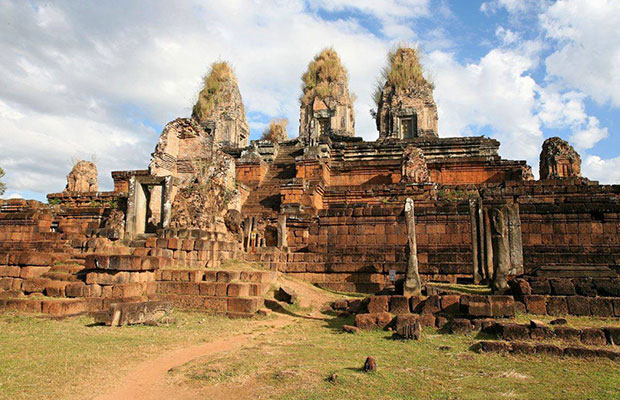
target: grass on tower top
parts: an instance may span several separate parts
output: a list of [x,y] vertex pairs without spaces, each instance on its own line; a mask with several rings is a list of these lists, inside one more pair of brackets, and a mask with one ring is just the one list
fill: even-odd
[[373,96],[376,104],[379,104],[385,83],[397,90],[404,90],[412,86],[428,84],[428,82],[424,77],[424,71],[420,63],[420,54],[419,49],[405,46],[399,46],[388,53],[388,60],[387,65],[382,69],[381,77],[377,82]]
[[192,116],[201,121],[208,117],[214,109],[216,104],[221,100],[221,91],[223,82],[232,79],[234,80],[234,75],[230,63],[223,61],[212,63],[209,73],[203,77],[203,87],[199,94],[198,99],[193,108]]
[[287,135],[286,128],[288,124],[288,120],[285,118],[281,119],[275,119],[271,120],[269,125],[263,132],[261,139],[264,140],[268,140],[274,143],[278,143],[282,141],[287,139]]
[[347,71],[343,66],[339,57],[335,50],[332,47],[323,49],[309,64],[307,70],[302,76],[302,95],[301,99],[302,103],[307,103],[316,97],[323,99],[329,97],[333,97],[337,96],[335,83],[341,82],[347,80]]

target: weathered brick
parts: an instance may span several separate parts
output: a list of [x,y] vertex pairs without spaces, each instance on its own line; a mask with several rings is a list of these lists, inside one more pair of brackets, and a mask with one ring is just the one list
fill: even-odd
[[533,295],[529,296],[524,296],[524,302],[528,313],[543,315],[547,315],[547,296],[539,295]]
[[368,306],[368,313],[374,313],[389,312],[389,296],[380,295],[382,296],[370,296]]

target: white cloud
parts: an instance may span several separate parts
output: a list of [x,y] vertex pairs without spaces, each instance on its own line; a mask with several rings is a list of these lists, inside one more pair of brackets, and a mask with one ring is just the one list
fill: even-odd
[[597,156],[592,155],[585,157],[582,163],[582,175],[598,180],[602,183],[611,184],[620,184],[620,156],[615,158],[607,159],[603,159]]
[[557,41],[559,47],[545,60],[548,74],[559,77],[566,86],[579,89],[600,103],[610,102],[616,107],[620,106],[620,36],[620,2],[616,0],[572,0],[557,2],[547,9],[540,17],[541,24],[548,38]]
[[534,114],[536,82],[526,73],[533,65],[534,61],[512,50],[493,49],[477,63],[462,65],[456,62],[452,54],[437,51],[430,54],[428,60],[436,78],[435,96],[439,107],[439,128],[441,136],[477,135],[484,128],[490,129],[493,136],[502,141],[501,152],[505,157],[532,160],[538,155],[542,136],[538,120]]
[[520,35],[509,29],[507,29],[501,26],[498,26],[495,32],[496,36],[501,40],[504,45],[508,45],[512,44],[516,42],[520,39]]
[[[430,0],[387,0],[383,1],[369,0],[318,0],[310,2],[310,7],[317,9],[321,9],[332,12],[352,11],[352,10],[364,13],[378,19],[381,25],[382,33],[390,38],[402,40],[410,40],[416,35],[411,28],[410,19],[429,15],[430,11]],[[442,3],[440,11],[445,14],[445,7]]]
[[492,0],[481,3],[480,10],[486,14],[492,14],[498,11],[499,9],[504,8],[508,13],[513,14],[523,13],[529,10],[533,7],[539,7],[545,0]]
[[584,101],[585,95],[579,92],[571,91],[564,93],[560,93],[556,87],[549,86],[538,90],[540,95],[538,116],[546,127],[555,128],[576,127],[588,121],[585,109]]
[[[0,139],[3,143],[0,160],[7,173],[5,180],[11,190],[44,193],[63,190],[71,159],[97,154],[101,188],[111,189],[110,170],[145,168],[159,133],[143,123],[162,125],[176,117],[189,115],[199,87],[201,77],[212,62],[225,58],[233,63],[252,129],[264,127],[264,116],[289,118],[289,138],[298,134],[300,77],[312,57],[324,47],[334,45],[350,73],[350,89],[358,95],[356,106],[357,135],[372,140],[378,136],[370,114],[372,85],[383,63],[389,43],[381,40],[352,20],[326,21],[306,12],[303,1],[245,2],[216,2],[185,1],[175,2],[174,12],[167,1],[116,3],[90,3],[76,2],[34,3],[0,0],[0,84]],[[387,22],[391,14],[405,10],[407,4],[395,0],[392,7],[381,12]]]
[[596,143],[608,136],[608,129],[600,127],[599,120],[595,117],[590,116],[588,119],[587,125],[573,132],[570,138],[578,150],[584,150],[592,148]]

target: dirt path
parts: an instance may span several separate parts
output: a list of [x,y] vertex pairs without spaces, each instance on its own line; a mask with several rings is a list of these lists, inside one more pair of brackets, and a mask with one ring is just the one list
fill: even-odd
[[[116,387],[113,392],[96,397],[96,400],[135,399],[161,400],[168,399],[195,399],[197,394],[195,390],[186,387],[170,386],[165,382],[169,369],[181,366],[193,360],[207,355],[235,350],[260,334],[269,334],[293,322],[294,318],[279,314],[276,319],[265,321],[259,321],[244,333],[228,337],[220,340],[175,350],[169,351],[156,358],[145,361],[133,369]],[[256,328],[269,325],[271,329],[256,332]]]

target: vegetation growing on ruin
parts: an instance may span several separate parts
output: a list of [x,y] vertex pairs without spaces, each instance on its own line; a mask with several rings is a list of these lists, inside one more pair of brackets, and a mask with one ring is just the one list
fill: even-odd
[[222,100],[222,90],[224,82],[230,80],[234,80],[234,75],[231,66],[226,61],[213,63],[208,74],[203,77],[203,87],[199,94],[198,99],[193,108],[192,116],[199,120],[203,120],[209,117],[218,103]]
[[[2,182],[0,182],[0,195],[2,195],[5,193],[6,189],[6,185]],[[5,173],[4,171],[0,166],[0,179],[4,177]]]
[[406,90],[411,87],[425,85],[429,83],[424,76],[424,71],[420,62],[420,53],[419,49],[402,45],[389,51],[387,58],[387,64],[383,69],[381,73],[381,77],[377,82],[373,95],[374,101],[378,105],[381,99],[384,87],[386,84],[397,90]]
[[262,135],[261,140],[266,140],[270,141],[274,143],[278,143],[284,140],[286,140],[287,136],[286,128],[288,124],[288,120],[284,118],[285,119],[275,119],[271,121],[268,127],[264,130]]
[[344,68],[338,55],[333,48],[326,48],[316,55],[313,60],[309,63],[307,71],[302,76],[302,92],[301,103],[308,104],[316,97],[323,99],[330,97],[334,98],[338,96],[339,83],[346,82],[348,75],[346,69]]

